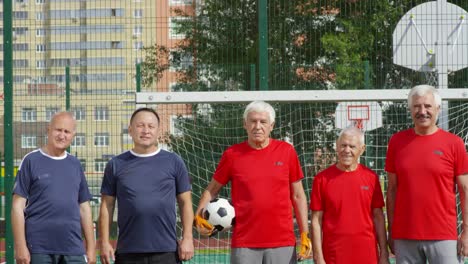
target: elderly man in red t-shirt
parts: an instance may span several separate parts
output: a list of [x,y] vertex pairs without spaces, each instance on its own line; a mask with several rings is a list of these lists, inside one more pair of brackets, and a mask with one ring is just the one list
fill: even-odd
[[390,247],[395,252],[397,264],[430,263],[450,264],[463,263],[463,256],[468,256],[468,236],[467,232],[462,232],[457,248],[457,224],[455,183],[458,182],[463,212],[463,230],[466,230],[468,216],[466,211],[468,188],[468,160],[464,143],[460,137],[438,128],[436,124],[438,115],[440,111],[441,98],[434,86],[420,85],[412,88],[408,96],[408,106],[415,127],[394,134],[389,141],[385,168],[388,173],[387,212]]
[[317,174],[314,178],[311,195],[312,225],[312,233],[315,264],[388,264],[388,256],[387,239],[385,229],[385,221],[382,209],[384,202],[378,176],[371,170],[363,165],[359,164],[359,159],[365,149],[363,132],[354,126],[342,130],[336,143],[337,163]]
[[[270,133],[273,129],[275,118],[275,112],[271,105],[262,101],[254,101],[247,106],[244,112],[244,127],[248,136],[247,141],[229,147],[223,154],[212,180],[202,195],[196,213],[195,225],[200,233],[206,235],[211,235],[215,228],[200,216],[202,209],[218,194],[222,187],[231,181],[231,194],[232,202],[236,212],[236,223],[234,227],[231,246],[231,264],[263,263],[276,264],[292,264],[309,256],[311,251],[311,245],[308,237],[307,202],[302,183],[303,175],[297,154],[292,145],[286,142],[270,138]],[[301,235],[301,248],[296,258],[296,240],[293,228],[293,221],[292,208],[294,208],[295,215]]]

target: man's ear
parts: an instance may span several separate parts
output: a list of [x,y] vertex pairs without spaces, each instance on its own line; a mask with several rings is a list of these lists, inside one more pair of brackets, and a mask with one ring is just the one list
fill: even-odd
[[361,151],[360,155],[363,155],[366,149],[366,145],[364,143],[361,147]]

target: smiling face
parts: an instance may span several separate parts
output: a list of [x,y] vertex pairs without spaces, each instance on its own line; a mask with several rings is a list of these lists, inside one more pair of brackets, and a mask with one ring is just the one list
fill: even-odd
[[147,111],[141,111],[136,114],[132,120],[129,127],[129,134],[132,138],[134,143],[134,152],[141,154],[145,154],[153,152],[157,150],[157,142],[159,134],[159,123],[157,118],[154,113]]
[[337,165],[339,169],[346,171],[351,171],[355,170],[359,162],[359,159],[363,152],[364,152],[365,146],[357,133],[346,133],[341,135],[338,139],[336,143],[338,161]]
[[58,114],[54,115],[48,127],[47,134],[47,143],[46,147],[48,154],[55,156],[61,156],[66,150],[70,145],[72,141],[76,131],[76,122],[71,114],[63,112]]
[[411,115],[415,128],[416,133],[424,135],[427,134],[431,134],[438,130],[436,124],[439,112],[440,112],[440,106],[437,105],[433,95],[434,94],[428,93],[422,96],[418,95],[412,95],[412,101],[410,107]]
[[266,147],[269,143],[269,136],[275,124],[270,121],[269,112],[257,112],[253,111],[249,112],[244,122],[244,127],[248,135],[248,142],[250,146],[257,149]]

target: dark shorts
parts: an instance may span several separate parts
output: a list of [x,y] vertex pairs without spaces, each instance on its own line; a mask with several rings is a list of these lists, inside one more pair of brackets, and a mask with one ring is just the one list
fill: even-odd
[[177,252],[160,252],[156,253],[116,253],[115,258],[115,264],[179,264],[183,263],[179,260]]
[[87,258],[83,255],[69,255],[47,254],[31,254],[31,264],[86,264],[87,262]]

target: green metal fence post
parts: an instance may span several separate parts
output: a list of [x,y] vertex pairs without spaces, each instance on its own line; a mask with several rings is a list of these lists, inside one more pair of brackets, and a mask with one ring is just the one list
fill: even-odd
[[14,256],[13,237],[11,223],[11,209],[12,196],[11,192],[13,185],[14,162],[13,157],[14,157],[13,124],[13,53],[12,8],[12,1],[3,1],[3,19],[4,61],[3,74],[4,72],[4,136],[5,158],[5,178],[4,193],[6,205],[5,210],[5,222],[6,263],[14,263]]
[[142,64],[138,63],[136,65],[136,91],[137,93],[141,92],[141,65]]
[[259,76],[259,90],[268,90],[269,63],[268,58],[268,13],[267,0],[258,0],[258,28],[259,48],[258,52],[259,60],[258,58]]
[[70,67],[68,66],[66,66],[65,71],[65,79],[66,81],[65,86],[66,104],[66,111],[69,111],[70,109]]

